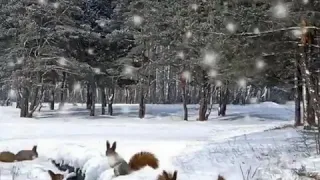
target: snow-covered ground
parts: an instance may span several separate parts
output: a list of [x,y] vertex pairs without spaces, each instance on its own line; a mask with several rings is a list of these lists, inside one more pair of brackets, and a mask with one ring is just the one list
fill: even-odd
[[97,179],[109,179],[110,170],[104,156],[106,147],[106,140],[117,141],[117,152],[127,160],[136,152],[143,150],[153,152],[160,160],[160,170],[153,172],[147,168],[126,177],[116,179],[152,179],[150,174],[158,174],[162,169],[169,170],[178,170],[178,179],[191,179],[214,180],[218,174],[224,175],[227,180],[237,180],[242,179],[241,168],[244,174],[251,167],[251,174],[255,174],[255,178],[270,180],[280,178],[290,180],[294,179],[291,168],[300,166],[302,161],[309,156],[300,134],[292,128],[264,131],[287,124],[293,124],[293,104],[280,105],[269,102],[259,104],[242,106],[228,106],[226,117],[218,117],[215,109],[207,122],[196,122],[198,106],[194,105],[189,106],[190,121],[182,121],[182,105],[147,105],[147,114],[145,119],[137,119],[138,105],[130,105],[118,104],[114,105],[115,116],[99,115],[100,106],[97,105],[97,117],[90,117],[84,105],[75,106],[67,103],[62,110],[49,111],[45,106],[42,111],[35,113],[34,119],[19,118],[19,110],[12,107],[0,107],[0,123],[1,127],[0,136],[0,151],[8,150],[14,152],[23,149],[31,149],[33,145],[38,144],[39,158],[33,161],[16,163],[0,163],[0,180],[12,179],[12,173],[24,179],[49,179],[46,169],[58,170],[50,163],[49,159],[62,160],[72,165],[86,169],[92,180]]

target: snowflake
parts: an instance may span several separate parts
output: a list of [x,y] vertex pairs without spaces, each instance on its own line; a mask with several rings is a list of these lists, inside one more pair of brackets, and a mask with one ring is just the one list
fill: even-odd
[[256,62],[256,68],[259,70],[263,69],[265,66],[266,65],[264,61],[260,59],[259,58]]
[[133,19],[134,24],[138,26],[142,24],[143,20],[143,18],[141,16],[135,15],[134,14]]
[[235,33],[236,32],[237,26],[233,23],[227,23],[226,28],[230,33]]
[[133,75],[134,69],[132,66],[126,65],[123,71],[124,74],[127,75]]
[[196,11],[198,9],[198,5],[197,4],[193,4],[192,3],[191,8]]
[[105,27],[107,23],[105,19],[98,19],[100,20],[96,20],[96,24],[97,22],[100,27]]
[[191,78],[191,72],[189,71],[185,71],[183,72],[182,73],[182,78],[186,80],[188,82],[190,82]]
[[254,97],[249,99],[250,104],[257,104],[258,102],[258,98]]
[[59,2],[56,2],[52,4],[54,8],[58,9],[60,5]]
[[222,86],[222,82],[220,80],[216,80],[215,83],[215,84],[217,87],[221,87]]
[[24,60],[24,57],[19,57],[18,59],[17,57],[17,62],[15,63],[19,64],[22,64]]
[[78,82],[73,85],[73,89],[75,92],[79,92],[81,89],[81,84]]
[[246,78],[242,78],[238,80],[237,83],[239,87],[244,88],[245,88],[247,83],[245,79]]
[[16,96],[16,95],[15,91],[11,89],[8,94],[9,98],[15,98]]
[[300,38],[302,34],[302,30],[294,29],[296,30],[292,30],[292,33],[294,37],[299,38]]
[[205,65],[214,66],[216,63],[218,58],[218,54],[212,51],[213,52],[206,52],[204,56],[203,62]]
[[89,53],[87,54],[94,55],[94,49],[92,48],[90,48],[86,51]]
[[184,57],[185,57],[183,52],[182,51],[177,54],[177,55],[179,58],[184,59]]
[[130,109],[129,106],[121,106],[121,112],[124,114],[129,114],[130,113]]
[[192,32],[191,31],[187,31],[186,33],[186,37],[189,38],[193,37],[192,36]]
[[309,0],[302,0],[303,5],[304,4],[308,4],[309,2]]
[[61,59],[60,57],[58,61],[59,65],[63,66],[67,65],[67,60],[63,57],[61,57]]
[[218,74],[218,72],[216,70],[212,69],[208,72],[208,76],[212,78],[215,78]]
[[100,74],[101,72],[100,68],[93,68],[93,69],[96,74]]
[[38,0],[38,3],[42,5],[46,5],[47,4],[47,0]]
[[260,34],[260,32],[259,28],[254,28],[253,32],[255,33],[253,34]]
[[9,67],[14,67],[15,65],[16,64],[12,61],[11,60],[8,64]]
[[273,13],[274,17],[279,18],[284,18],[288,16],[288,9],[287,5],[284,4],[279,2],[274,8],[273,6]]

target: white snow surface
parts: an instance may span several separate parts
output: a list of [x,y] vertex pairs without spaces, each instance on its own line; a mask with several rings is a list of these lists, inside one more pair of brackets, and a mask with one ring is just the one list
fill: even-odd
[[241,168],[244,173],[251,168],[251,174],[255,174],[254,179],[275,180],[280,177],[284,180],[291,180],[296,178],[291,169],[311,162],[310,154],[306,153],[306,148],[301,141],[301,135],[294,129],[290,128],[266,131],[275,127],[293,123],[294,112],[292,103],[283,105],[270,102],[242,106],[240,105],[228,105],[226,117],[218,117],[216,112],[217,106],[215,106],[207,122],[196,121],[199,105],[188,105],[189,111],[189,121],[182,121],[183,113],[182,105],[148,105],[145,119],[138,119],[138,105],[114,104],[115,116],[99,115],[100,106],[97,105],[97,116],[91,117],[83,104],[75,105],[67,104],[60,110],[49,111],[48,107],[43,107],[41,112],[36,112],[34,118],[19,118],[19,110],[12,107],[0,107],[0,122],[1,126],[0,137],[0,151],[10,151],[15,153],[22,149],[31,149],[33,145],[38,144],[39,158],[32,161],[9,163],[0,163],[0,180],[12,179],[12,174],[16,175],[18,179],[41,179],[45,180],[49,178],[48,169],[59,172],[49,160],[53,159],[82,169],[86,176],[86,180],[106,180],[111,179],[113,173],[104,154],[106,149],[106,140],[117,141],[117,151],[127,162],[133,154],[140,151],[149,151],[155,154],[160,161],[160,168],[156,170],[146,167],[127,176],[113,178],[118,180],[125,179],[155,179],[164,170],[171,172],[178,169],[178,180],[185,180],[190,179],[215,180],[220,173],[228,180],[237,180],[242,179]]

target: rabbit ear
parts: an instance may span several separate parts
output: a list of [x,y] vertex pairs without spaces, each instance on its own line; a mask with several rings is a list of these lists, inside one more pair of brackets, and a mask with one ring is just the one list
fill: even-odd
[[107,149],[110,149],[110,144],[108,140],[107,139],[106,144]]
[[112,145],[111,149],[114,151],[116,150],[116,140]]
[[37,152],[37,145],[34,145],[32,149],[33,152]]
[[53,171],[49,170],[48,171],[48,172],[51,178],[53,179],[55,177],[55,173]]
[[169,175],[168,174],[164,169],[163,173],[163,177],[164,175],[165,179],[169,179]]
[[174,171],[173,175],[172,180],[176,180],[177,178],[177,171]]

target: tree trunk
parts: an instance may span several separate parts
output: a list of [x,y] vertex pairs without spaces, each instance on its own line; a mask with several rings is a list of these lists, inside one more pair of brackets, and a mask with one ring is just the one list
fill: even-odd
[[91,105],[90,112],[90,116],[95,116],[95,105],[96,101],[95,103],[96,99],[96,86],[95,82],[97,81],[93,80],[91,83]]
[[140,81],[140,95],[139,110],[139,118],[141,119],[145,117],[145,113],[146,109],[144,99],[144,89],[142,84]]
[[88,81],[87,86],[87,98],[86,107],[87,109],[91,109],[91,104],[92,106],[91,102],[92,104],[92,94],[90,84]]
[[295,126],[300,126],[302,125],[301,120],[301,95],[300,90],[301,90],[300,86],[301,82],[301,74],[300,74],[298,65],[299,63],[298,59],[295,60],[295,65],[296,67],[294,75],[295,75],[294,80],[294,88],[295,92],[294,96],[295,104]]
[[319,120],[320,116],[320,110],[319,97],[316,93],[315,88],[313,83],[312,85],[311,74],[307,66],[306,60],[307,62],[308,58],[307,60],[307,54],[306,52],[301,54],[305,55],[304,56],[301,60],[301,64],[300,62],[301,68],[301,73],[304,80],[305,78],[305,82],[306,88],[304,89],[307,89],[310,96],[310,101],[311,105],[314,109],[316,115]]
[[187,85],[186,84],[182,84],[182,96],[183,104],[184,116],[184,120],[187,121],[188,121],[188,111],[187,104],[188,100],[186,88]]
[[16,98],[17,96],[16,104],[16,108],[21,108],[21,97],[19,92],[15,93],[17,94]]
[[227,105],[229,97],[229,91],[228,86],[227,84],[223,92],[221,89],[221,99],[219,103],[219,116],[222,115],[220,116],[224,116],[226,115]]
[[60,109],[64,106],[65,100],[64,96],[65,92],[66,80],[67,76],[66,72],[63,72],[63,77],[61,87],[60,96],[60,100],[59,109]]
[[106,94],[105,89],[103,86],[101,89],[101,109],[102,107],[101,111],[102,110],[101,114],[104,115],[105,115],[106,100]]
[[200,97],[200,101],[199,116],[198,120],[200,121],[204,121],[208,120],[206,118],[207,107],[208,103],[208,99],[207,94],[208,96],[208,91],[210,90],[210,86],[207,81],[206,74],[206,73],[204,70],[202,73],[202,84]]
[[53,88],[51,91],[51,97],[50,106],[50,110],[54,110],[55,106],[54,108],[55,100],[55,93]]
[[[108,105],[108,113],[111,117],[113,114],[113,105],[112,107],[114,99],[115,89],[113,86],[110,90],[109,88],[109,92]],[[110,91],[111,89],[111,93]]]
[[30,93],[28,88],[24,87],[25,88],[22,88],[21,106],[20,115],[20,117],[27,117],[29,109],[29,97]]

